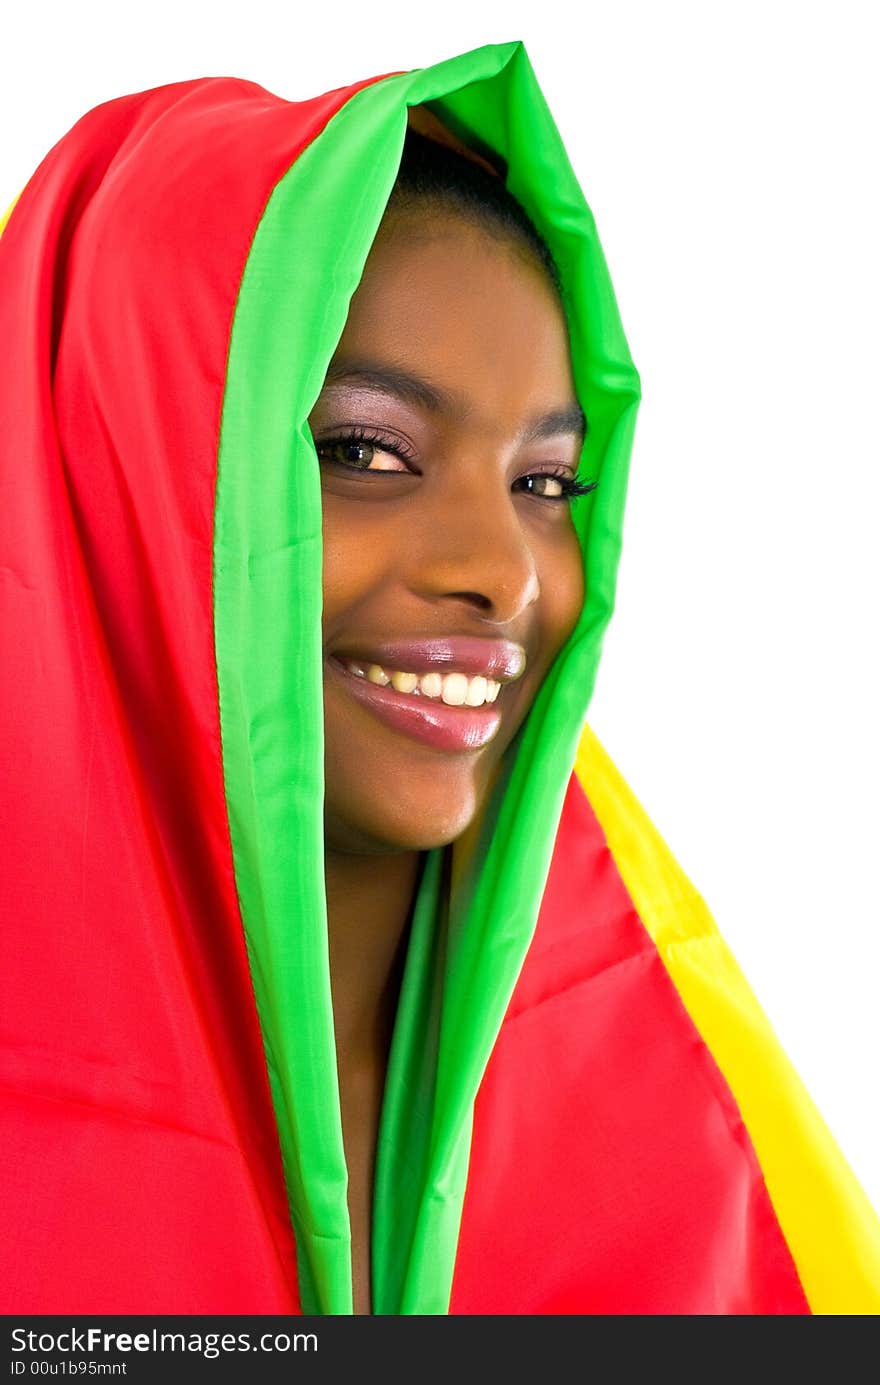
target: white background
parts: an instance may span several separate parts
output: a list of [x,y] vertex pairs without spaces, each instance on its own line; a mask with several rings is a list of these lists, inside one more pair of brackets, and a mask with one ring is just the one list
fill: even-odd
[[875,1205],[880,1207],[880,1010],[877,597],[878,593],[880,292],[877,182],[878,86],[872,3],[626,3],[407,3],[150,3],[140,7],[81,2],[7,7],[0,65],[0,207],[5,208],[51,146],[87,108],[125,92],[203,75],[241,75],[293,100],[389,71],[424,66],[488,42],[523,41],[597,220],[644,394],[634,454],[619,591],[590,721],[709,905],[808,1088]]

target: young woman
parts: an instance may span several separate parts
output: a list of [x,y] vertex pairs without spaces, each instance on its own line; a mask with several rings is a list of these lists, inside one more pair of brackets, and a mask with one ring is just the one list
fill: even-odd
[[91,110],[52,150],[15,203],[0,242],[0,320],[11,361],[0,396],[9,502],[3,514],[4,625],[16,665],[2,685],[7,849],[4,925],[13,942],[3,1060],[7,1163],[6,1312],[745,1313],[872,1312],[878,1307],[878,1223],[786,1061],[702,903],[584,723],[611,608],[638,386],[592,219],[521,43],[507,43],[290,104],[251,83],[215,77],[150,89]]

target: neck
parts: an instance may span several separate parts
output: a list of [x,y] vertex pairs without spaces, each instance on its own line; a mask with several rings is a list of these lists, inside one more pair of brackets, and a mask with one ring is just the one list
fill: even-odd
[[386,1056],[396,1009],[405,945],[424,854],[416,852],[369,856],[327,851],[325,861],[330,966],[337,1048],[340,1062],[357,1067],[374,1062],[378,1052]]

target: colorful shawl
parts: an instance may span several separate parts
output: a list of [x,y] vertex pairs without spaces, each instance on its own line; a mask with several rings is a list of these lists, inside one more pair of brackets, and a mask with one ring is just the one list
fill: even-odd
[[575,383],[589,423],[580,474],[600,483],[574,510],[587,578],[582,614],[510,748],[484,811],[454,846],[428,852],[416,902],[385,1090],[374,1193],[373,1312],[384,1314],[866,1314],[880,1309],[879,1224],[782,1051],[708,912],[585,722],[613,597],[639,387],[594,222],[522,43],[508,42],[290,102],[245,79],[200,77],[124,96],[91,109],[48,153],[10,209],[0,242],[0,441],[3,480],[0,537],[4,992],[2,1012],[3,1311],[21,1313],[351,1313],[350,1236],[329,978],[324,885],[320,478],[308,420],[397,172],[410,107],[423,106],[470,148],[490,153],[554,252],[567,289]]

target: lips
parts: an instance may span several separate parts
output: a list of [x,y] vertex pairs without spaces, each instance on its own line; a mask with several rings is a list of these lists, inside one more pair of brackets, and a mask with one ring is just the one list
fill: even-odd
[[[515,642],[462,635],[432,635],[405,640],[361,641],[356,639],[336,647],[325,661],[333,681],[389,727],[436,749],[457,753],[479,750],[496,736],[504,713],[495,702],[476,707],[449,705],[428,696],[416,696],[358,676],[345,666],[347,660],[362,666],[377,665],[387,672],[406,672],[415,674],[460,672],[470,677],[482,675],[504,685],[522,676],[528,660],[524,648]],[[498,699],[504,697],[503,686]]]
[[508,683],[523,675],[527,661],[525,650],[519,645],[510,641],[500,641],[471,636],[436,636],[404,641],[400,640],[371,643],[353,641],[332,651],[337,660],[349,659],[364,664],[376,664],[389,672],[393,670],[417,673],[458,671],[471,676],[482,675],[493,678],[502,683]]

